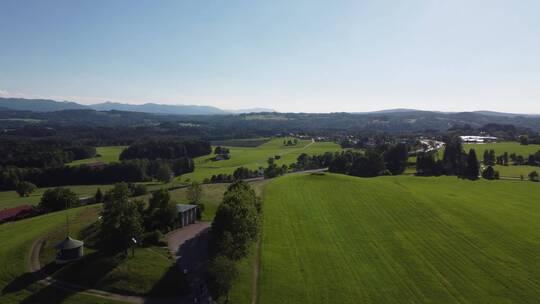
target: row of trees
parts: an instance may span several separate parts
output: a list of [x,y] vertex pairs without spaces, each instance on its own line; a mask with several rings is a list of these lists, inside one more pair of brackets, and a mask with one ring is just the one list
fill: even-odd
[[408,158],[408,150],[406,144],[398,144],[391,146],[383,146],[378,149],[369,149],[364,152],[351,151],[347,151],[336,153],[327,153],[320,155],[315,155],[311,156],[304,153],[299,156],[296,163],[291,166],[291,169],[296,171],[323,168],[328,168],[330,172],[346,174],[355,176],[372,177],[382,175],[398,175],[403,173],[406,169]]
[[96,150],[93,146],[84,145],[80,143],[74,143],[54,138],[50,139],[30,139],[21,137],[17,137],[12,139],[0,139],[0,155],[3,155],[0,159],[0,168],[10,166],[25,168],[32,167],[39,168],[58,167],[75,160],[93,157],[96,155]]
[[182,158],[165,160],[156,160],[138,159],[107,164],[95,167],[85,165],[48,168],[43,169],[39,168],[24,168],[10,167],[3,169],[0,173],[0,190],[11,190],[16,189],[20,182],[29,182],[40,187],[45,187],[69,185],[98,184],[110,184],[123,181],[128,182],[134,182],[147,181],[155,179],[166,182],[174,176],[185,174],[194,170],[194,165],[191,158],[186,157]]
[[497,157],[494,150],[485,150],[483,157],[483,163],[486,165],[490,165],[492,166],[496,164],[499,165],[505,165],[505,166],[510,164],[510,161],[514,165],[521,165],[540,166],[540,151],[538,151],[534,154],[531,154],[526,158],[522,156],[515,153],[511,153],[505,152]]
[[218,207],[211,229],[210,254],[212,258],[208,266],[208,281],[210,290],[216,300],[224,295],[228,301],[228,293],[234,280],[237,276],[238,272],[236,263],[242,258],[246,256],[251,245],[256,241],[259,231],[261,212],[261,207],[260,200],[256,195],[254,190],[246,183],[239,181],[230,185],[224,195],[222,203]]
[[475,149],[470,149],[467,154],[464,150],[461,142],[457,137],[448,142],[445,148],[442,160],[436,159],[435,153],[423,153],[418,155],[416,167],[418,175],[423,175],[427,176],[434,175],[455,175],[475,179],[480,176],[480,166]]
[[160,139],[146,140],[132,144],[120,154],[120,160],[141,159],[148,159],[152,160],[159,159],[168,159],[191,158],[210,154],[212,152],[210,143],[206,141],[194,140],[181,140],[172,138],[170,139]]

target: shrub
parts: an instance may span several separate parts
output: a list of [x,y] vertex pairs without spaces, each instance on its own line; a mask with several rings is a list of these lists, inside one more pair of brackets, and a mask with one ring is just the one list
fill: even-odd
[[155,230],[155,231],[144,233],[141,238],[141,241],[144,245],[149,246],[153,246],[151,245],[157,246],[162,245],[161,238],[162,240],[163,235],[159,230]]

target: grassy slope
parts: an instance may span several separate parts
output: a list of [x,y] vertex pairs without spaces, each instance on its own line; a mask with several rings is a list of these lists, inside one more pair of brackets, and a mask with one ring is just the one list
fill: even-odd
[[[37,205],[39,202],[43,194],[48,188],[38,188],[28,197],[21,197],[14,191],[0,191],[0,209],[8,208],[23,204]],[[74,186],[64,186],[65,188],[69,188],[81,197],[88,196],[93,196],[98,188],[101,188],[104,192],[113,186],[111,185],[78,185]]]
[[339,145],[328,142],[317,142],[313,144],[308,140],[300,140],[296,146],[287,146],[283,145],[283,138],[275,138],[255,148],[243,147],[228,147],[231,152],[231,159],[215,162],[210,160],[214,155],[203,156],[195,159],[195,172],[188,174],[182,176],[182,181],[188,179],[201,181],[205,178],[210,177],[215,174],[225,173],[230,174],[237,168],[243,166],[252,169],[256,169],[261,166],[266,166],[267,158],[280,155],[281,159],[275,162],[278,164],[290,164],[295,162],[297,158],[301,153],[316,154],[322,154],[326,152],[340,151]]
[[[113,303],[113,302],[98,298],[76,294],[70,294],[51,287],[44,287],[36,282],[32,274],[28,273],[28,253],[34,240],[38,238],[45,233],[56,230],[61,229],[65,221],[65,212],[58,212],[17,222],[0,225],[0,265],[0,303],[4,304],[12,303]],[[67,212],[72,216],[86,209],[86,207],[68,210]]]
[[474,181],[460,180],[454,177],[427,178],[409,177],[386,177],[365,179],[329,174],[325,176],[298,175],[282,177],[268,184],[265,190],[262,264],[260,294],[260,303],[514,303],[538,303],[540,299],[540,235],[540,186],[534,183],[510,181]]
[[[123,294],[135,294],[159,297],[177,296],[182,294],[182,275],[179,269],[174,266],[174,260],[166,247],[159,247],[137,248],[134,255],[127,258],[120,257],[120,255],[104,257],[99,257],[96,250],[85,246],[85,259],[67,265],[52,274],[57,278],[84,286],[116,292]],[[70,218],[70,235],[76,238],[85,240],[82,232],[96,221],[98,214],[101,209],[100,205],[95,205],[91,208],[87,208],[74,217]],[[64,229],[60,229],[48,235],[46,243],[42,251],[41,260],[42,265],[54,265],[55,253],[54,245],[64,239],[65,235]]]
[[109,163],[114,162],[119,160],[119,156],[122,151],[127,147],[124,146],[107,146],[103,147],[96,147],[97,153],[101,156],[92,158],[77,160],[72,162],[66,165],[78,165],[90,163],[100,161],[105,163]]

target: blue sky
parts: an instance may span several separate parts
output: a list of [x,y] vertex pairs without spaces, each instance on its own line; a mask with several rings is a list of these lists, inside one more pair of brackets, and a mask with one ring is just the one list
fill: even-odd
[[212,105],[227,109],[265,107],[282,111],[305,112],[366,111],[390,108],[414,108],[445,111],[490,110],[540,114],[540,1],[435,1],[360,1],[231,1],[180,1],[36,1],[0,0],[0,96],[39,97],[94,103],[108,100],[121,102]]

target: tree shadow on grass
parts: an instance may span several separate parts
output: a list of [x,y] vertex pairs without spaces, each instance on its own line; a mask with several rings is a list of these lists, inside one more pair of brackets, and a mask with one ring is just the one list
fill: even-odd
[[185,277],[180,268],[176,265],[172,265],[167,271],[152,288],[148,293],[147,296],[153,298],[175,298],[184,296],[190,293],[190,289],[188,283]]
[[[193,303],[193,297],[201,298],[204,294],[200,291],[206,290],[204,280],[206,269],[206,265],[208,258],[209,229],[206,229],[191,239],[181,245],[176,254],[177,260],[175,264],[171,266],[162,278],[154,285],[149,293],[149,297],[156,298],[184,297],[182,302]],[[148,301],[147,304],[152,303],[152,301]]]
[[[17,292],[27,288],[38,281],[46,277],[47,276],[40,272],[31,273],[33,272],[27,272],[16,278],[2,289],[2,295],[5,295],[11,293]],[[53,273],[58,270],[58,266],[53,263],[51,263],[42,268],[47,273]]]
[[21,303],[61,303],[66,299],[76,293],[89,289],[116,267],[119,262],[117,257],[104,255],[98,252],[87,255],[82,259],[63,266],[59,266],[54,263],[51,263],[42,268],[42,271],[35,274],[31,274],[34,278],[32,282],[26,274],[15,280],[4,289],[11,287],[12,291],[14,286],[18,286],[19,290],[26,284],[26,287],[40,279],[51,276],[60,281],[46,286],[38,290],[23,300]]

